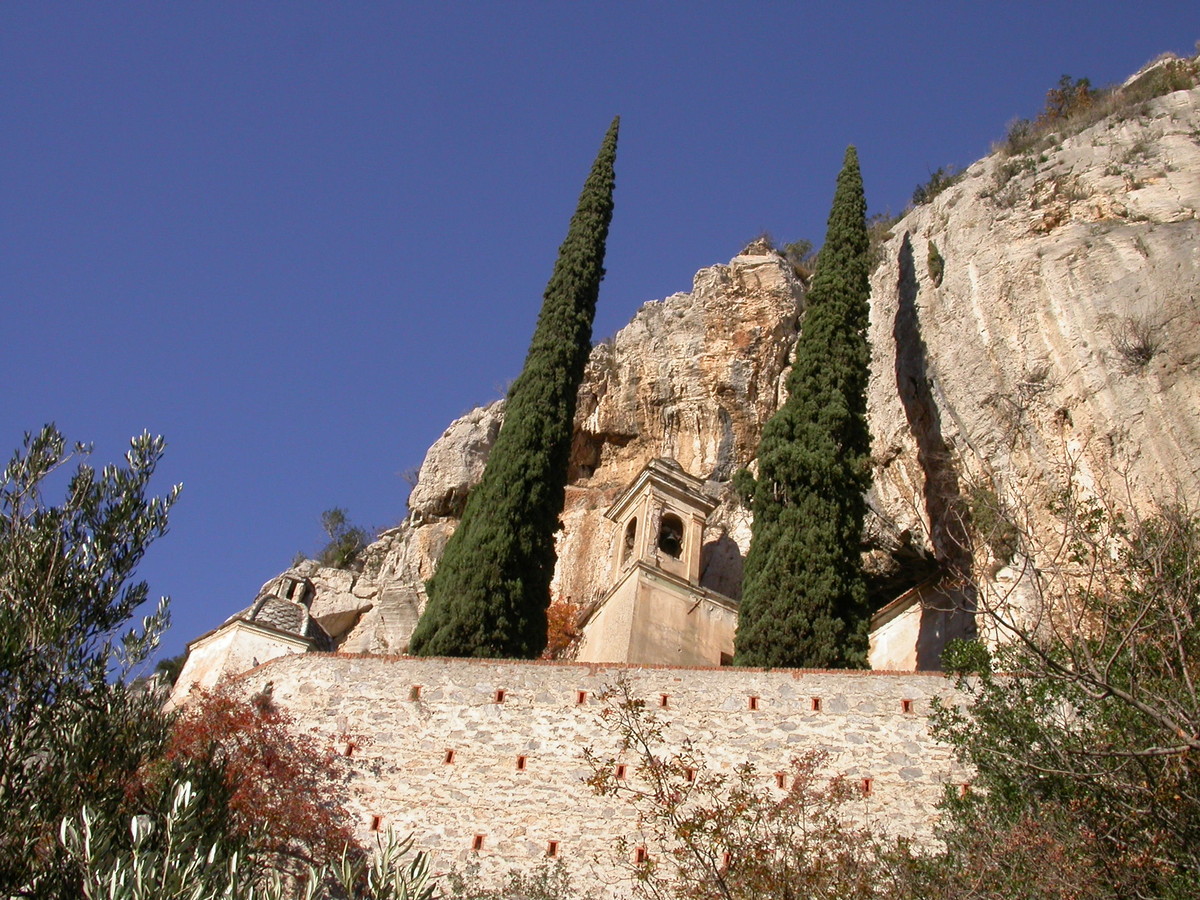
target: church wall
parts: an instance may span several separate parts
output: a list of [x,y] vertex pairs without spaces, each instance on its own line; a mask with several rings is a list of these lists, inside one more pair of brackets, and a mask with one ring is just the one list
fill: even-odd
[[211,689],[221,681],[282,655],[303,653],[310,648],[308,642],[271,631],[267,631],[242,622],[236,622],[226,625],[212,633],[191,643],[188,648],[188,656],[173,689],[168,706],[173,707],[182,702],[193,688]]
[[916,601],[899,610],[872,629],[870,636],[869,663],[873,669],[900,671],[914,671],[917,667],[917,644],[920,634],[922,611],[920,603]]
[[639,584],[638,569],[634,566],[624,572],[623,579],[593,614],[583,630],[583,635],[577,654],[577,660],[588,662],[601,662],[625,659],[629,651],[634,624]]
[[683,588],[648,571],[638,582],[637,612],[628,660],[691,666],[716,666],[721,664],[723,654],[732,659],[737,614],[734,610],[705,596],[694,588]]
[[[338,742],[354,742],[351,810],[361,839],[373,842],[372,821],[403,835],[413,832],[419,845],[432,852],[437,871],[478,863],[483,876],[542,863],[551,840],[580,888],[601,886],[605,896],[620,896],[621,869],[612,852],[621,835],[640,843],[635,813],[625,800],[595,796],[582,780],[591,773],[580,754],[586,746],[607,757],[619,750],[596,695],[622,678],[667,725],[665,738],[676,749],[689,737],[708,768],[729,774],[747,760],[755,765],[769,789],[794,755],[814,748],[829,751],[831,773],[843,773],[857,784],[869,777],[871,792],[853,805],[876,829],[927,839],[944,783],[963,783],[967,777],[946,748],[930,739],[926,718],[933,696],[952,696],[952,685],[939,675],[714,668],[640,667],[591,664],[344,656],[312,653],[279,658],[243,676],[239,683],[250,692],[272,682],[275,700],[297,718],[299,727],[315,729]],[[631,775],[637,758],[626,755]]]

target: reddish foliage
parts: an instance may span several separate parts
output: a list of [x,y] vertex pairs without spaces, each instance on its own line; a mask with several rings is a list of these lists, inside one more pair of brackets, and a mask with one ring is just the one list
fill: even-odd
[[558,658],[579,639],[580,633],[576,627],[580,608],[578,604],[570,602],[555,602],[547,608],[547,645],[541,658],[549,659]]
[[1073,79],[1068,75],[1063,75],[1057,87],[1048,90],[1045,107],[1038,120],[1038,126],[1050,126],[1068,119],[1092,106],[1096,99],[1098,93],[1091,88],[1090,82],[1088,78]]
[[294,730],[292,718],[273,703],[267,691],[246,700],[227,689],[201,693],[174,724],[162,762],[146,778],[156,780],[198,770],[214,773],[224,788],[228,826],[234,837],[258,851],[317,862],[339,858],[346,846],[358,851],[343,803],[345,796],[345,759],[318,737]]

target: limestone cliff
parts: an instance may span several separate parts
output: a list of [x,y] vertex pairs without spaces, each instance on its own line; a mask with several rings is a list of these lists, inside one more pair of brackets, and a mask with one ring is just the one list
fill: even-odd
[[968,168],[962,181],[898,221],[873,278],[870,413],[875,452],[877,505],[902,529],[912,529],[942,558],[956,554],[955,503],[985,484],[1014,508],[1027,510],[1034,530],[1046,528],[1045,499],[1064,486],[1070,468],[1077,483],[1141,506],[1156,500],[1200,500],[1200,368],[1200,89],[1169,94],[1099,122],[1043,153],[989,156]]
[[[710,519],[706,540],[704,584],[729,595],[739,591],[741,557],[749,543],[748,517],[731,495],[727,482],[735,470],[751,460],[763,425],[777,407],[779,386],[795,336],[803,287],[790,266],[766,246],[758,243],[725,265],[704,269],[696,275],[692,292],[645,304],[627,327],[593,349],[580,395],[554,592],[556,597],[584,604],[599,597],[610,584],[611,536],[602,512],[651,457],[672,456],[689,472],[708,479],[723,503]],[[429,450],[409,501],[410,513],[404,525],[385,534],[365,552],[360,573],[324,569],[307,562],[298,570],[316,585],[313,615],[342,641],[345,651],[394,652],[402,650],[425,599],[423,586],[461,512],[468,491],[479,478],[503,417],[503,401],[473,411],[453,423]]]
[[[1036,528],[1041,499],[1061,485],[1066,465],[1073,465],[1086,485],[1122,474],[1122,488],[1136,504],[1167,495],[1200,501],[1200,307],[1200,88],[1166,95],[1108,118],[1044,151],[1011,157],[996,153],[969,167],[960,182],[894,223],[872,280],[870,413],[876,469],[868,536],[878,599],[884,599],[929,574],[933,559],[953,560],[967,544],[959,532],[964,499],[985,483],[1010,503],[1029,502]],[[753,245],[729,263],[699,271],[692,292],[646,304],[614,339],[595,346],[581,392],[554,592],[558,598],[590,603],[609,586],[612,537],[602,514],[609,502],[652,456],[672,456],[690,473],[707,479],[720,504],[705,535],[704,584],[736,597],[750,524],[727,481],[738,467],[751,463],[762,426],[776,408],[803,298],[803,286],[788,264],[763,245]],[[313,613],[350,651],[402,651],[424,600],[423,587],[503,420],[502,402],[459,418],[429,450],[410,500],[410,517],[367,549],[360,573],[301,567],[317,588]]]

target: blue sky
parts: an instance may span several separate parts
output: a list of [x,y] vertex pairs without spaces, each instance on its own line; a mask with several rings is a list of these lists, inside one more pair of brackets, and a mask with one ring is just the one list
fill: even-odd
[[389,526],[403,519],[408,486],[403,477],[453,418],[498,396],[519,370],[553,260],[588,168],[612,115],[622,115],[615,213],[595,330],[597,339],[618,330],[643,302],[688,289],[696,269],[727,260],[759,232],[819,242],[844,147],[857,144],[871,211],[899,211],[931,170],[980,158],[1016,115],[1034,116],[1062,73],[1118,82],[1161,51],[1191,53],[1200,30],[1196,2],[758,3],[577,2],[415,3],[64,3],[9,1],[0,6],[0,272],[6,385],[0,395],[0,451],[7,456],[26,432],[54,420],[71,440],[95,441],[97,463],[119,458],[131,434],[147,429],[169,439],[158,487],[185,483],[169,535],[153,547],[141,570],[155,594],[171,594],[176,623],[163,647],[170,654],[250,601],[261,583],[322,543],[320,511],[339,505],[366,526]]

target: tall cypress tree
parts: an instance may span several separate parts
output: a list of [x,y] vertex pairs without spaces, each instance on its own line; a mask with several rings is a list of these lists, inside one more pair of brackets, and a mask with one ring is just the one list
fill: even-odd
[[867,665],[869,614],[860,554],[861,533],[866,510],[865,493],[871,484],[870,439],[866,414],[869,356],[867,339],[869,284],[868,241],[865,219],[866,206],[856,150],[849,147],[839,177],[827,229],[787,384],[788,399],[766,425],[758,452],[758,473],[752,496],[754,518],[751,543],[744,570],[743,593],[735,645],[735,662],[745,665],[808,667],[855,667]]
[[509,390],[503,426],[491,451],[481,482],[471,493],[460,524],[448,542],[434,577],[427,584],[429,603],[410,640],[410,652],[417,655],[534,658],[545,648],[550,584],[556,560],[554,539],[563,505],[577,394],[590,351],[592,326],[613,206],[614,171],[619,119],[614,119],[587,179],[552,274],[522,372]]

